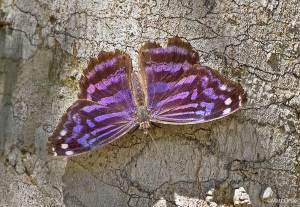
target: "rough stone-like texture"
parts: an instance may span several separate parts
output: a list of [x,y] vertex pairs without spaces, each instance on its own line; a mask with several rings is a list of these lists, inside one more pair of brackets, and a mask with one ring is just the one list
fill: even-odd
[[[244,188],[254,206],[299,206],[300,201],[299,130],[300,101],[300,3],[296,0],[285,1],[273,0],[209,0],[189,1],[138,0],[127,1],[115,0],[60,1],[32,0],[0,0],[0,178],[0,206],[69,206],[134,207],[209,206],[205,201],[207,191],[215,188],[212,203],[220,205],[233,205],[234,189]],[[101,50],[123,49],[130,53],[136,66],[137,49],[147,40],[156,40],[162,43],[175,34],[185,38],[197,49],[202,63],[217,69],[228,77],[241,82],[248,94],[248,103],[241,111],[227,118],[203,125],[185,126],[164,126],[150,130],[158,147],[159,153],[152,140],[138,131],[127,135],[100,150],[67,160],[46,158],[45,144],[60,116],[75,99],[77,92],[77,81],[86,65],[86,59]],[[267,187],[272,187],[274,199],[268,203],[261,201],[260,196]]]

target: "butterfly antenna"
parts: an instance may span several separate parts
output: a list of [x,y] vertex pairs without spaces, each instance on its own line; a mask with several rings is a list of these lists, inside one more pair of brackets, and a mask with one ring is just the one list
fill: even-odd
[[168,163],[164,157],[161,151],[160,151],[158,146],[154,138],[151,134],[151,132],[150,134],[148,130],[147,129],[146,134],[151,138],[153,142],[157,152],[158,152],[160,157],[163,158],[164,161],[167,167],[169,167]]
[[155,140],[154,141],[154,137],[150,134],[152,133],[149,133],[148,129],[146,133],[148,136],[149,134],[149,136],[152,140],[156,149],[159,154],[160,152],[160,155],[162,155],[160,150],[159,149],[157,144]]

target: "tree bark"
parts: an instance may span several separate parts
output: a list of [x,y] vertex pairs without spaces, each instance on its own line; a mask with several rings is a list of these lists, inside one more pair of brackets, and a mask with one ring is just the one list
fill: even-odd
[[[0,206],[121,206],[139,207],[148,206],[211,206],[215,205],[242,206],[248,202],[247,194],[253,206],[295,206],[300,204],[299,191],[299,161],[300,71],[300,5],[298,1],[281,1],[277,0],[249,1],[234,0],[164,1],[160,0],[138,1],[105,0],[91,1],[0,0],[0,193]],[[229,78],[240,82],[248,93],[248,101],[242,110],[226,118],[209,123],[190,126],[173,126],[165,125],[149,130],[156,143],[139,131],[128,134],[104,148],[69,159],[50,159],[46,153],[46,143],[60,117],[76,98],[80,74],[86,66],[87,59],[102,50],[108,51],[118,49],[128,52],[133,60],[134,69],[137,70],[137,51],[144,42],[151,40],[165,44],[167,39],[176,35],[188,40],[199,53],[201,63],[216,69]]]

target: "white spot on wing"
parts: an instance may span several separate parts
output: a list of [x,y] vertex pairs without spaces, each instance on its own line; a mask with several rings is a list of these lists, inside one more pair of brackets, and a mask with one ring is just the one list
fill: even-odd
[[231,108],[228,108],[223,111],[223,115],[225,115],[231,112]]
[[67,132],[64,128],[60,133],[61,136],[65,136],[67,133]]
[[55,149],[56,148],[52,147],[52,151],[55,151]]
[[219,87],[220,90],[225,91],[227,89],[227,85],[223,84]]
[[57,153],[55,152],[54,151],[53,156],[57,156]]
[[61,144],[61,148],[63,149],[67,149],[68,148],[68,144]]
[[74,114],[72,117],[72,118],[75,123],[78,117],[78,114]]
[[73,155],[75,153],[72,151],[67,151],[66,150],[65,155]]
[[230,105],[232,103],[232,99],[230,98],[228,98],[224,101],[225,105]]

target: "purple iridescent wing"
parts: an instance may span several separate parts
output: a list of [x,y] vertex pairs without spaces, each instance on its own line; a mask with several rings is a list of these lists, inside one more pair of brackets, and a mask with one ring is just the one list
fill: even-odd
[[84,72],[79,84],[80,88],[79,99],[69,108],[60,121],[53,134],[48,141],[48,152],[53,155],[64,156],[75,155],[99,147],[112,141],[123,135],[131,129],[136,126],[135,115],[136,108],[131,91],[131,61],[129,56],[119,51],[114,52],[101,52],[97,58],[91,60],[88,67]]
[[148,109],[151,115],[151,121],[172,124],[189,124],[206,122],[223,117],[236,111],[246,99],[244,91],[239,84],[229,80],[224,77],[216,71],[208,67],[197,64],[198,60],[197,54],[192,48],[189,43],[185,43],[176,37],[169,40],[167,47],[163,48],[154,43],[148,43],[141,48],[140,53],[140,64],[147,96],[146,100]]

